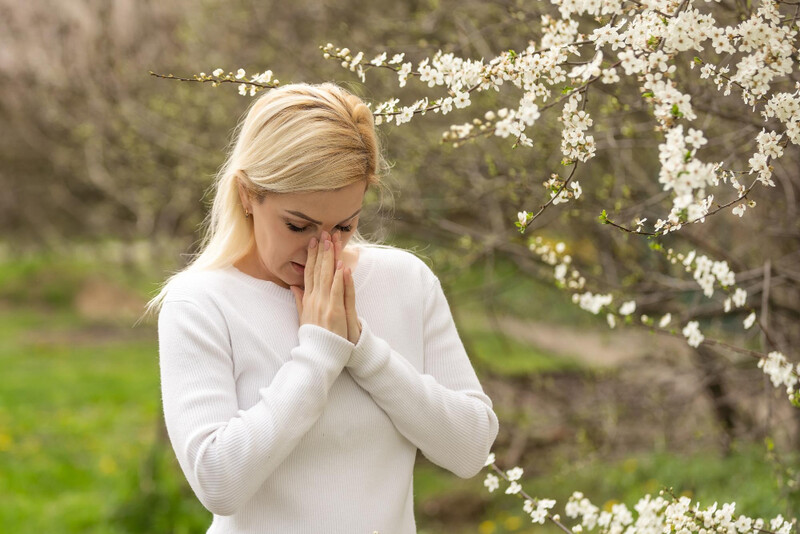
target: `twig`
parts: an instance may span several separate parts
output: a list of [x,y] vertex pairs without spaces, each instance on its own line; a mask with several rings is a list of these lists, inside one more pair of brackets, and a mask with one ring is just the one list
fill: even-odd
[[[553,515],[548,512],[547,517],[552,522],[563,531],[567,534],[575,534],[572,530],[556,519],[554,515]],[[493,463],[491,466],[495,472],[499,473],[502,478],[508,482],[511,482],[505,472],[498,468],[496,464]],[[530,500],[534,503],[538,503],[538,499],[531,496],[521,489],[517,495],[525,498]]]
[[242,84],[267,89],[278,87],[279,83],[262,83],[245,80],[222,78],[222,79],[213,76],[202,78],[196,76],[195,78],[187,78],[175,76],[172,74],[164,75],[149,71],[150,75],[158,78],[171,79],[180,81],[205,83],[210,82],[216,85],[223,83],[227,83]]

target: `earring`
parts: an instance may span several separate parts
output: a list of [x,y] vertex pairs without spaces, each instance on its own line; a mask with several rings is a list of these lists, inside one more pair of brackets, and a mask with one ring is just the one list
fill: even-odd
[[245,211],[245,215],[246,219],[249,218],[250,214],[248,210],[246,208]]

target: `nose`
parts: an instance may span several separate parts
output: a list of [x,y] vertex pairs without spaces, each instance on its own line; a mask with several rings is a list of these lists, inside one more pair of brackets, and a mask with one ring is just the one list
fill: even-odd
[[341,231],[337,229],[332,229],[329,231],[323,230],[317,235],[312,237],[316,237],[319,244],[325,239],[333,240],[337,235],[341,238]]

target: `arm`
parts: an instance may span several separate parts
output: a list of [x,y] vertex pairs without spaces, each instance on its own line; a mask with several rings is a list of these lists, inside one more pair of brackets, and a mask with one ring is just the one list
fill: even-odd
[[291,359],[280,368],[269,385],[261,388],[259,402],[247,410],[238,409],[229,336],[224,320],[216,310],[208,310],[190,301],[168,301],[163,305],[158,321],[162,396],[167,430],[181,467],[195,493],[206,508],[217,515],[231,515],[246,502],[293,449],[322,413],[328,392],[350,355],[353,347],[349,341],[319,326],[303,324],[298,331],[299,345],[291,350]]
[[482,469],[498,431],[498,421],[489,398],[484,394],[459,337],[439,281],[435,279],[425,298],[424,307],[424,368],[422,374],[404,357],[393,350],[388,343],[374,334],[364,320],[360,319],[362,332],[348,364],[352,376],[390,417],[399,432],[420,449],[427,458],[463,478],[473,477]]

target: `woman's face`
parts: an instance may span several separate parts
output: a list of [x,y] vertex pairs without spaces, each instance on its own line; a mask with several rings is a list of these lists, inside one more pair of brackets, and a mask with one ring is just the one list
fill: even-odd
[[365,193],[365,182],[358,182],[334,191],[299,193],[269,194],[260,202],[248,197],[244,188],[240,186],[239,192],[243,205],[252,215],[256,249],[251,250],[245,260],[256,277],[271,281],[285,288],[294,285],[304,287],[303,267],[306,263],[309,240],[315,236],[319,242],[323,230],[331,234],[340,231],[344,247],[356,230]]

